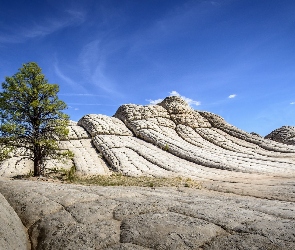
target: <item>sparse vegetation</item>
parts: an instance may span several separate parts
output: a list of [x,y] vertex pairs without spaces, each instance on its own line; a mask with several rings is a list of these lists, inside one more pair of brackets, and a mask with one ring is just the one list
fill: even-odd
[[163,178],[158,177],[136,176],[138,177],[127,176],[120,174],[114,173],[109,176],[104,176],[100,175],[86,178],[80,177],[74,178],[73,183],[87,185],[111,186],[132,186],[149,187],[153,188],[160,187],[187,187],[200,189],[202,187],[200,182],[189,179],[191,178],[171,177],[172,178],[167,177]]
[[[179,177],[167,177],[163,178],[159,177],[135,176],[129,176],[123,175],[119,173],[114,173],[111,175],[100,175],[89,177],[82,177],[76,174],[76,169],[74,165],[73,167],[68,170],[64,169],[60,169],[54,168],[47,171],[44,177],[47,180],[54,180],[61,181],[67,183],[79,184],[86,185],[109,186],[134,186],[155,188],[158,187],[179,187],[177,188],[185,187],[190,188],[201,189],[203,185],[199,182],[189,178]],[[31,172],[24,176],[17,176],[18,179],[31,179],[33,175],[33,172]]]
[[45,173],[45,177],[49,178],[50,179],[55,179],[68,182],[74,182],[76,178],[78,178],[76,174],[76,168],[74,165],[69,169],[60,168],[56,168],[46,169]]
[[169,145],[167,143],[163,148],[164,151],[168,151],[169,149]]

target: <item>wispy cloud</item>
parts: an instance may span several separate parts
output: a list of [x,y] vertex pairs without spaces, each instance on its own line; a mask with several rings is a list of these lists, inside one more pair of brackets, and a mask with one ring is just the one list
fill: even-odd
[[31,38],[49,35],[50,34],[55,32],[66,27],[67,27],[79,24],[84,22],[85,13],[73,10],[67,10],[68,15],[60,18],[51,18],[46,20],[42,23],[40,23],[33,25],[28,29],[26,28],[21,31],[21,33],[24,37]]
[[[180,97],[188,103],[188,105],[193,106],[193,105],[197,106],[201,105],[201,102],[199,101],[194,100],[190,98],[180,95],[177,91],[173,90],[174,91],[169,92],[169,95],[172,96],[176,96]],[[145,100],[149,102],[149,104],[154,105],[159,103],[164,100],[162,99],[158,99],[154,100],[148,99],[149,100]]]
[[68,108],[71,109],[75,110],[76,111],[80,109],[69,105],[68,104]]
[[[141,30],[136,34],[134,35],[133,40],[131,45],[132,49],[135,53],[142,53],[143,47],[151,46],[151,45],[160,43],[169,42],[173,38],[176,33],[178,38],[179,37],[186,33],[186,29],[182,28],[192,24],[193,20],[196,26],[200,24],[210,20],[211,16],[215,15],[214,11],[219,1],[189,1],[184,4],[180,4],[175,8],[171,8],[169,12],[168,10],[165,15],[153,22],[151,24],[146,30]],[[205,7],[206,4],[209,8]]]
[[169,93],[171,97],[172,96],[176,96],[180,97],[186,101],[190,106],[194,105],[197,106],[201,105],[201,102],[199,101],[194,100],[190,98],[180,95],[177,91],[173,91]]
[[230,99],[232,99],[236,97],[238,95],[234,94],[232,94],[227,97]]
[[158,99],[154,100],[148,99],[149,100],[145,100],[149,102],[150,103],[148,104],[155,105],[161,102],[162,101],[164,100],[162,99]]
[[57,62],[55,63],[54,64],[54,71],[56,75],[60,78],[66,83],[71,86],[72,89],[76,89],[77,91],[81,91],[81,90],[85,92],[87,91],[79,84],[73,80],[69,77],[64,74],[59,67]]
[[44,18],[44,20],[38,20],[38,22],[33,21],[29,23],[25,21],[22,26],[10,27],[6,33],[2,32],[0,38],[0,43],[21,43],[26,41],[26,40],[38,37],[43,37],[53,33],[66,27],[80,24],[84,22],[86,14],[81,11],[71,10],[67,10],[64,15],[60,17],[56,17]]
[[294,105],[295,103],[295,102],[292,102],[289,104]]
[[83,11],[70,9],[65,11],[68,13],[69,13],[73,21],[74,19],[75,21],[75,22],[79,23],[79,22],[81,23],[85,21],[86,13]]
[[84,46],[80,54],[80,61],[82,65],[82,71],[86,80],[92,84],[98,87],[107,93],[117,95],[122,95],[116,91],[114,82],[109,78],[105,72],[108,66],[106,63],[109,53],[112,53],[106,47],[107,45],[102,44],[98,38]]

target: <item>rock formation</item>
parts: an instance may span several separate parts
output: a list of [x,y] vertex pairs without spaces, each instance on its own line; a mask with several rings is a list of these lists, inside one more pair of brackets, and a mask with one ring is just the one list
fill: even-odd
[[269,139],[274,141],[284,143],[284,144],[295,145],[295,127],[293,126],[283,126],[273,131],[265,137],[265,139]]
[[[94,249],[115,250],[124,249],[128,250],[161,249],[212,249],[274,249],[287,250],[295,249],[295,215],[294,196],[292,203],[288,198],[283,196],[278,200],[273,199],[269,191],[267,200],[246,195],[237,195],[226,192],[217,192],[204,189],[199,190],[186,188],[158,188],[154,189],[135,187],[96,187],[15,180],[11,181],[0,178],[0,191],[15,210],[24,225],[28,230],[28,235],[31,241],[32,249]],[[26,239],[21,231],[22,227],[18,224],[17,236],[22,235],[16,240],[10,238],[8,242],[13,243],[16,248],[0,246],[3,250],[18,249],[17,244],[22,241],[25,249]],[[4,227],[15,228],[14,224],[0,224],[0,229]],[[289,182],[289,192],[295,192],[293,180],[293,189]],[[11,220],[16,216],[11,214]],[[11,229],[6,234],[13,233]],[[260,187],[265,185],[260,183]]]
[[[208,172],[214,172],[215,179],[235,177],[241,173],[264,174],[280,176],[295,176],[294,158],[295,154],[295,146],[283,144],[247,133],[225,122],[220,116],[207,112],[194,110],[180,97],[172,96],[165,99],[157,105],[144,106],[129,104],[120,106],[113,118],[103,115],[86,115],[80,119],[78,123],[71,122],[69,128],[70,132],[67,140],[60,141],[60,148],[65,149],[70,149],[75,155],[73,162],[60,163],[49,161],[47,168],[54,167],[67,169],[74,165],[79,175],[108,175],[113,171],[119,172],[125,175],[138,176],[183,176],[198,179],[208,179]],[[0,176],[10,176],[27,173],[32,167],[32,163],[27,160],[23,151],[8,160],[3,162],[0,168]],[[230,175],[224,170],[231,171]]]
[[129,104],[120,106],[113,117],[95,114],[83,116],[78,123],[72,121],[69,126],[70,133],[67,139],[59,141],[60,149],[70,149],[75,155],[74,160],[63,163],[48,161],[48,168],[69,168],[75,166],[78,174],[83,176],[100,175],[110,175],[113,171],[132,176],[171,177],[179,176],[194,179],[202,184],[202,189],[177,188],[102,187],[49,183],[38,181],[10,180],[6,177],[25,174],[32,170],[32,164],[26,157],[26,152],[18,149],[13,157],[3,162],[0,169],[0,249],[99,249],[109,250],[158,249],[295,249],[295,146],[284,144],[245,132],[225,122],[221,117],[208,112],[192,110],[180,97],[168,97],[158,105],[144,106]]

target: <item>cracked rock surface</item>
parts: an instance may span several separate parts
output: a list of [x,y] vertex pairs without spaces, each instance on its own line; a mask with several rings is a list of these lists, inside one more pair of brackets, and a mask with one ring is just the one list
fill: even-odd
[[0,192],[0,249],[4,250],[19,249],[30,249],[30,247],[28,239],[26,230],[18,216],[14,210],[9,204],[6,200],[4,196]]
[[[0,191],[17,214],[28,231],[32,249],[177,249],[295,249],[295,210],[294,201],[287,201],[271,199],[271,193],[264,199],[250,196],[240,195],[219,191],[212,191],[204,189],[174,188],[104,187],[49,183],[35,181],[11,180],[1,178],[0,183]],[[2,199],[1,204],[8,206],[6,201]],[[25,242],[25,238],[23,234],[21,239]]]

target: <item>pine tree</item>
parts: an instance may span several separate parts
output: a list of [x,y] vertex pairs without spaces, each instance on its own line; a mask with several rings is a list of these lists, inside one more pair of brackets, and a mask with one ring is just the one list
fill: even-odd
[[[43,172],[46,159],[60,159],[64,157],[71,157],[71,151],[61,151],[58,146],[58,140],[67,136],[68,132],[68,128],[69,117],[61,111],[68,107],[63,101],[59,100],[57,94],[60,87],[56,84],[49,84],[42,73],[40,68],[34,61],[23,65],[16,74],[11,77],[6,77],[5,82],[2,83],[2,92],[0,92],[0,116],[1,120],[0,129],[0,142],[7,149],[21,147],[26,149],[30,158],[34,163],[34,176],[39,176]],[[1,156],[6,158],[8,150],[1,150],[6,154]]]

